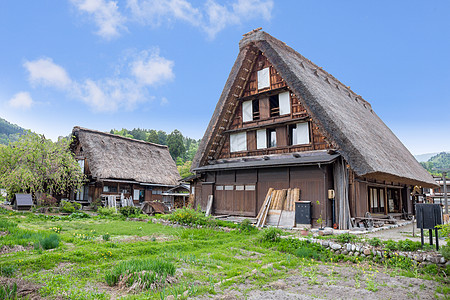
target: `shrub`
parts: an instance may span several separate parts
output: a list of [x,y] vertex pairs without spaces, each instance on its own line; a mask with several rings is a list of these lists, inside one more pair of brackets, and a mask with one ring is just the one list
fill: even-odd
[[398,250],[398,246],[396,242],[392,240],[388,240],[384,242],[385,246],[385,248],[392,251],[397,250]]
[[367,241],[369,245],[376,247],[381,246],[383,244],[381,240],[379,238],[375,237],[373,238],[372,238]]
[[348,233],[344,233],[336,236],[336,240],[340,242],[341,243],[346,243],[355,242],[359,240],[359,238],[355,235]]
[[256,230],[256,228],[252,226],[252,224],[250,220],[248,219],[244,219],[239,225],[240,232],[252,232]]
[[263,230],[261,236],[260,241],[265,242],[278,242],[282,233],[282,230],[274,227],[270,227]]
[[141,288],[146,289],[150,288],[153,283],[157,281],[164,282],[168,274],[169,275],[173,276],[176,270],[175,266],[170,262],[159,259],[154,260],[152,259],[147,259],[143,260],[133,260],[121,262],[110,271],[105,274],[106,283],[110,286],[115,286],[121,279],[126,278],[126,285],[131,286],[136,282]]
[[125,206],[127,207],[121,207],[119,211],[123,216],[128,217],[134,217],[140,215],[142,211],[141,210],[139,207],[129,206]]
[[111,208],[107,207],[100,207],[99,209],[98,207],[97,213],[100,215],[107,216],[111,216],[115,214],[116,214],[116,209],[112,207]]
[[58,200],[49,194],[43,194],[38,200],[38,205],[43,206],[50,207],[52,206],[56,206]]
[[90,218],[90,215],[85,212],[81,211],[77,211],[79,212],[75,212],[68,216],[70,220],[71,219],[85,219]]
[[96,198],[98,199],[93,200],[90,205],[91,207],[94,211],[98,211],[99,208],[102,207],[102,202],[100,198]]
[[187,225],[197,225],[212,226],[216,226],[217,224],[216,220],[211,217],[206,217],[199,209],[195,210],[190,208],[182,208],[174,211],[169,216],[168,214],[167,219],[173,222],[176,222]]
[[405,240],[401,240],[397,242],[398,249],[401,251],[415,251],[421,248],[421,243],[412,241],[412,240],[407,239]]
[[67,213],[72,213],[76,211],[77,210],[81,209],[81,204],[75,202],[61,201],[61,211]]
[[9,300],[13,300],[18,299],[17,290],[17,285],[15,282],[12,287],[12,288],[9,286],[8,285],[0,286],[0,299]]
[[296,250],[294,254],[298,257],[303,258],[311,259],[312,258],[318,260],[322,257],[321,256],[320,252],[316,249],[306,245],[302,247],[301,247]]
[[41,247],[45,250],[53,249],[58,247],[59,246],[60,238],[57,234],[50,234],[49,236],[44,238],[39,241]]
[[450,245],[445,245],[440,248],[440,252],[447,261],[449,261],[450,259]]
[[[15,267],[11,266],[0,266],[0,275],[7,277],[12,277],[15,271]],[[1,296],[0,299],[2,299]]]
[[107,232],[106,234],[102,235],[102,239],[105,241],[109,241],[110,240],[110,236]]

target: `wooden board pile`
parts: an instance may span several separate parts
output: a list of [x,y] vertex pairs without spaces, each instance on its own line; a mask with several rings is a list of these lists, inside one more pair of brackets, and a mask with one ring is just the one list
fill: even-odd
[[291,227],[295,226],[295,202],[299,201],[300,195],[300,189],[297,188],[277,190],[270,188],[267,194],[264,202],[257,216],[257,227],[263,227],[266,223],[269,225],[283,226],[287,226]]

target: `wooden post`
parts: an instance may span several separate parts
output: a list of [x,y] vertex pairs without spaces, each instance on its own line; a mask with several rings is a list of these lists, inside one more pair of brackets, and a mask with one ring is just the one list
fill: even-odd
[[443,187],[445,207],[445,213],[448,214],[449,214],[448,206],[448,202],[447,189],[446,178],[447,172],[443,171],[442,173],[443,181]]

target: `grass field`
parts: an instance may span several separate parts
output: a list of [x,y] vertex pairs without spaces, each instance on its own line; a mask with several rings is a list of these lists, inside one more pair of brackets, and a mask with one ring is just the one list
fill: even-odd
[[[0,297],[4,291],[14,294],[6,283],[18,281],[18,291],[25,282],[33,286],[33,293],[49,299],[164,299],[168,298],[183,299],[194,297],[203,298],[231,295],[235,298],[255,299],[267,296],[275,290],[282,290],[286,293],[309,293],[310,298],[340,298],[334,294],[343,287],[348,287],[347,293],[387,299],[394,293],[414,298],[449,298],[448,280],[442,270],[430,267],[423,268],[408,261],[398,261],[382,264],[354,257],[337,256],[319,246],[288,237],[280,238],[280,232],[276,230],[259,231],[247,226],[240,228],[233,224],[224,229],[220,227],[186,228],[182,226],[169,226],[150,221],[128,221],[119,216],[103,217],[85,217],[81,216],[51,217],[29,213],[17,213],[0,209],[0,276]],[[388,278],[396,278],[395,284]]]

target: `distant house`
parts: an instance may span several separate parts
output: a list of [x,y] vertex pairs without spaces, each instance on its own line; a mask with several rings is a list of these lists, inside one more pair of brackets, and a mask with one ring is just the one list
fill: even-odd
[[163,193],[177,186],[180,178],[175,163],[171,157],[167,146],[155,144],[102,132],[74,126],[72,133],[74,138],[71,148],[82,169],[88,178],[88,182],[79,193],[72,195],[73,199],[86,204],[96,199],[103,199],[111,195],[116,195],[118,199],[122,196],[126,198],[132,197],[134,203],[138,204],[146,201],[163,200]]
[[[317,219],[322,217],[328,226],[336,225],[343,229],[351,227],[353,218],[363,218],[367,212],[383,217],[389,215],[397,217],[414,212],[410,195],[411,188],[416,185],[432,187],[436,185],[434,180],[376,114],[369,103],[331,75],[280,41],[262,31],[254,31],[245,35],[239,44],[239,54],[229,76],[193,162],[192,191],[195,195],[195,206],[199,205],[205,210],[209,195],[214,195],[213,212],[217,214],[256,216],[262,205],[269,188],[281,189],[300,188],[301,192],[300,200],[312,201],[312,225],[317,226]],[[335,190],[335,209],[328,197],[328,190]]]
[[[438,187],[432,188],[424,189],[425,196],[429,199],[431,203],[445,205],[444,183],[444,179],[443,176],[435,176],[433,175],[434,180],[435,180],[437,185],[439,185]],[[446,177],[447,195],[448,202],[450,199],[450,178]]]

